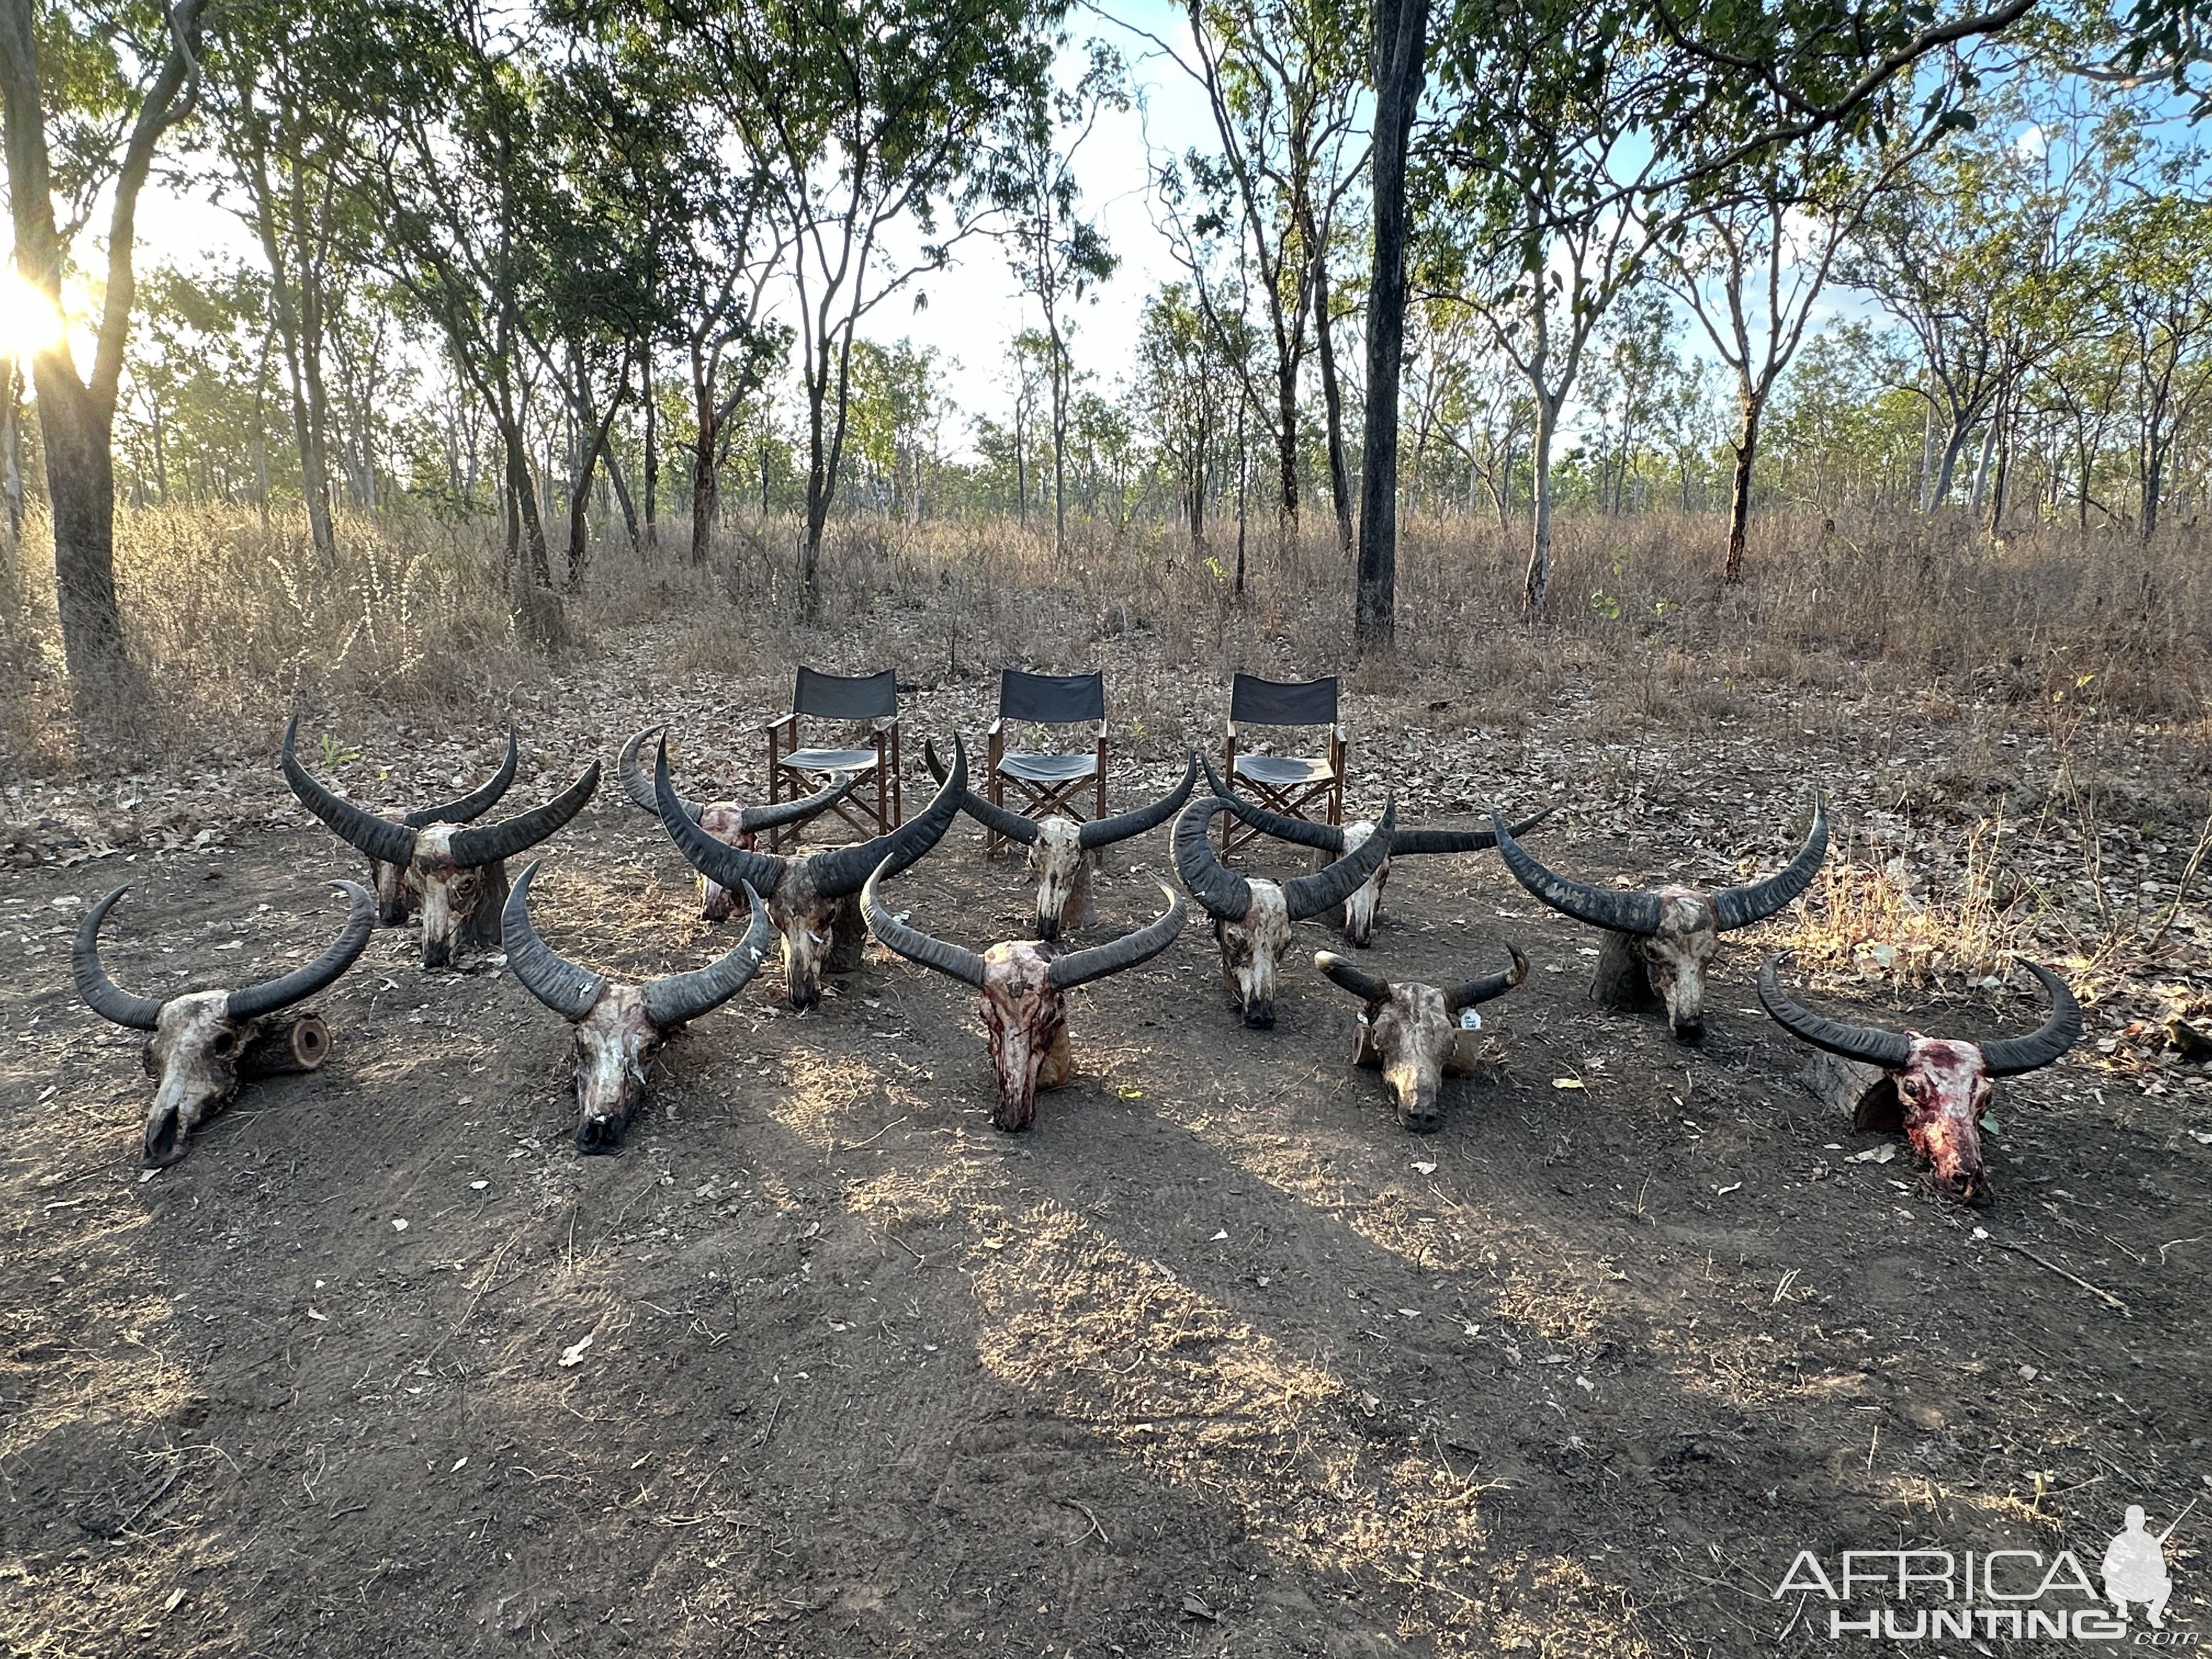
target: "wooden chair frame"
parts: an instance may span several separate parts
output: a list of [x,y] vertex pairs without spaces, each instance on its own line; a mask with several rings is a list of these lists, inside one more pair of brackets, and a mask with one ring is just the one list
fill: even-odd
[[[895,708],[890,715],[855,717],[869,720],[874,783],[873,801],[858,789],[829,809],[863,841],[890,832],[902,822],[900,718]],[[795,683],[793,708],[761,726],[766,737],[769,805],[799,799],[817,790],[828,772],[791,764],[789,756],[805,752],[799,740],[801,718],[837,720],[840,716],[809,714],[798,707],[799,690]],[[770,830],[769,850],[779,853],[799,840],[808,826],[801,823]]]
[[[1350,741],[1347,726],[1341,720],[1310,723],[1328,726],[1328,775],[1316,780],[1277,786],[1261,779],[1239,775],[1237,765],[1241,741],[1238,724],[1233,717],[1224,721],[1224,781],[1231,792],[1247,791],[1259,805],[1282,815],[1334,825],[1342,823]],[[1244,824],[1231,814],[1221,817],[1222,854],[1224,860],[1238,848],[1264,833]],[[1275,726],[1277,723],[1249,720],[1244,724]],[[1317,820],[1310,809],[1318,805],[1322,812]]]
[[[1014,725],[1093,725],[1093,771],[1087,776],[1079,775],[1060,781],[1031,780],[1000,770],[1006,752],[1006,728],[1011,719],[1004,711],[1005,685],[1002,678],[1001,707],[987,730],[987,793],[993,805],[1006,807],[1006,785],[1015,784],[1025,799],[1012,809],[1034,819],[1058,814],[1079,823],[1106,817],[1106,742],[1108,722],[1103,715],[1067,721],[1048,721],[1012,717]],[[1011,840],[987,829],[987,857],[996,860]],[[1075,804],[1075,797],[1087,785],[1092,786],[1092,810],[1087,814]],[[1093,866],[1103,867],[1103,849],[1092,849]]]

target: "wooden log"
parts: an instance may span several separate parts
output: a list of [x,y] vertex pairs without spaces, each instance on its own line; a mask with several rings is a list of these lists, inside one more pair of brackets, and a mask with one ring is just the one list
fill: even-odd
[[1856,1129],[1895,1129],[1902,1126],[1894,1080],[1882,1068],[1814,1049],[1799,1079],[1810,1093],[1832,1109],[1850,1115]]
[[240,1074],[251,1078],[312,1072],[319,1068],[328,1056],[333,1040],[326,1023],[316,1013],[310,1012],[263,1024],[247,1040],[238,1061]]
[[839,899],[832,914],[830,944],[824,957],[824,971],[839,974],[857,972],[862,964],[864,948],[870,937],[856,893]]
[[1654,1006],[1661,1000],[1651,991],[1649,975],[1636,936],[1607,930],[1602,932],[1600,954],[1594,969],[1589,996],[1600,1006],[1626,1012],[1643,1012]]

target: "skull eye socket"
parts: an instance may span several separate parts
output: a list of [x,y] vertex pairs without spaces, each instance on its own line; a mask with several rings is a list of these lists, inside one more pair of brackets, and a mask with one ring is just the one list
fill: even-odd
[[210,1052],[218,1058],[227,1058],[234,1052],[238,1045],[237,1034],[232,1030],[227,1028],[217,1030],[211,1042]]

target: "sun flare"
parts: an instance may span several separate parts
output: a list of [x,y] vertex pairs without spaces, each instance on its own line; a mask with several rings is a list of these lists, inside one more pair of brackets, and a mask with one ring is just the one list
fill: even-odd
[[0,274],[0,353],[24,364],[39,353],[61,342],[66,336],[67,324],[60,310],[48,296],[12,269]]

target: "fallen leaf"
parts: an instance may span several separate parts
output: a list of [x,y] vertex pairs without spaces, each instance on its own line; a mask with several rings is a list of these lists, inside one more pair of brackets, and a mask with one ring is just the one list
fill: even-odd
[[1552,1086],[1556,1090],[1566,1090],[1581,1091],[1586,1086],[1579,1078],[1556,1078],[1552,1080]]
[[1425,1176],[1433,1174],[1438,1166],[1433,1162],[1416,1162],[1412,1166],[1417,1172]]
[[587,1334],[577,1342],[563,1351],[557,1364],[562,1368],[572,1368],[581,1363],[586,1352],[591,1348],[593,1343],[593,1337]]
[[1186,1593],[1182,1602],[1182,1610],[1185,1615],[1218,1623],[1219,1615],[1206,1602],[1194,1593]]

